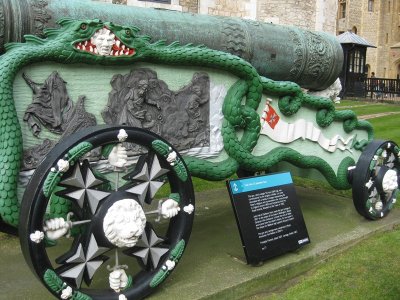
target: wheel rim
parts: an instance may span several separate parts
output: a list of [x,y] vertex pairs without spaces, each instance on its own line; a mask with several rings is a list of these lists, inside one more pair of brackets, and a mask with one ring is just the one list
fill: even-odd
[[353,186],[353,202],[358,212],[365,217],[373,220],[385,217],[393,207],[396,202],[399,193],[400,175],[399,147],[393,141],[385,141],[375,140],[369,144],[360,157],[355,169],[351,170],[351,176],[353,179],[352,188]]
[[[90,129],[73,136],[56,146],[36,171],[26,189],[21,206],[20,240],[24,256],[33,271],[53,294],[58,297],[67,296],[81,299],[139,299],[151,293],[172,271],[179,260],[188,242],[193,221],[194,196],[190,176],[179,154],[172,163],[167,160],[167,154],[175,151],[173,147],[153,133],[140,129],[120,126]],[[117,179],[114,183],[98,173],[84,157],[89,151],[118,143],[118,134],[123,128],[128,136],[124,144],[129,145],[133,144],[140,153],[132,155],[133,165],[122,172],[113,172]],[[58,240],[56,246],[49,248],[48,229],[45,225],[47,219],[56,220],[48,215],[55,195],[62,198],[74,216],[70,239],[64,236]],[[169,219],[156,222],[160,205],[156,205],[161,196],[161,201],[171,198],[179,202],[180,211],[177,215]],[[114,290],[116,281],[121,281],[122,276],[123,286]],[[69,168],[63,168],[64,162],[68,162]],[[126,274],[118,277],[122,268]],[[39,241],[35,237],[35,233],[40,236]],[[107,228],[112,228],[107,234]]]

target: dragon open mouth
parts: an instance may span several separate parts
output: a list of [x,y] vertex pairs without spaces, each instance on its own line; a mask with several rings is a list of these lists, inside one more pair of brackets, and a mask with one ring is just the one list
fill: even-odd
[[107,28],[102,28],[95,32],[93,36],[89,40],[79,42],[75,44],[75,48],[79,50],[89,52],[97,55],[106,56],[131,56],[136,53],[135,49],[129,47],[124,44]]

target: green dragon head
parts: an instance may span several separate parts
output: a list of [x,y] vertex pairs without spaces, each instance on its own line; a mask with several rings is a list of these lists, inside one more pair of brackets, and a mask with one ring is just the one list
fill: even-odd
[[113,61],[117,59],[120,60],[124,58],[140,57],[144,54],[140,51],[148,43],[149,37],[145,36],[138,36],[139,28],[132,26],[124,26],[116,25],[110,22],[103,22],[97,19],[91,20],[76,20],[64,18],[58,21],[62,28],[55,29],[48,29],[44,31],[49,40],[59,40],[63,42],[66,47],[70,47],[81,56],[95,56],[104,60],[108,60]]

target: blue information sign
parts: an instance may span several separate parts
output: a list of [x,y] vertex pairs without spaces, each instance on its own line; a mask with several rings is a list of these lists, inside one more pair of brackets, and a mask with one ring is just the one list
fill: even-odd
[[303,216],[300,208],[291,176],[289,172],[238,179],[227,181],[227,184],[238,225],[241,238],[247,261],[250,264],[256,264],[270,258],[296,249],[310,242]]

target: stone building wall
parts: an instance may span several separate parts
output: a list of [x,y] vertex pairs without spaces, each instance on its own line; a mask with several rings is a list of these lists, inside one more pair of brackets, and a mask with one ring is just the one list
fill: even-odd
[[373,11],[368,11],[368,4],[369,0],[346,0],[346,18],[338,18],[337,29],[338,33],[357,28],[357,34],[378,48],[368,48],[366,62],[368,66],[369,77],[373,70],[377,77],[388,78],[395,78],[400,75],[400,33],[399,26],[400,0],[381,1],[377,0],[373,1]]
[[264,1],[259,1],[258,6],[258,19],[263,21],[270,22],[278,24],[287,25],[292,25],[297,26],[302,28],[313,29],[315,28],[316,5],[316,1],[286,0],[288,1],[274,0],[268,0]]
[[337,0],[316,0],[316,12],[315,31],[322,31],[334,34],[336,33],[336,26],[337,6]]
[[152,1],[130,0],[91,0],[94,1],[112,3],[116,4],[133,6],[149,8],[166,9],[180,11],[184,12],[197,13],[198,11],[198,4],[199,0],[170,0],[169,3],[162,3],[162,1]]
[[186,12],[233,17],[237,17],[274,23],[284,25],[292,25],[311,30],[323,31],[335,34],[336,30],[337,0],[288,0],[284,1],[280,0],[170,0],[171,4],[167,4],[154,1],[128,0],[92,0],[99,1],[116,3],[142,7],[148,7],[165,9],[169,9]]
[[198,13],[198,10],[199,0],[180,0],[178,4],[182,6],[182,10],[183,12]]
[[204,14],[224,16],[237,17],[256,20],[256,16],[257,0],[199,0],[199,13]]
[[269,22],[276,24],[297,26],[305,29],[323,31],[335,34],[336,30],[337,0],[312,0],[308,1],[298,0],[288,0],[284,1],[278,0],[199,0],[199,13],[205,14],[238,17]]

